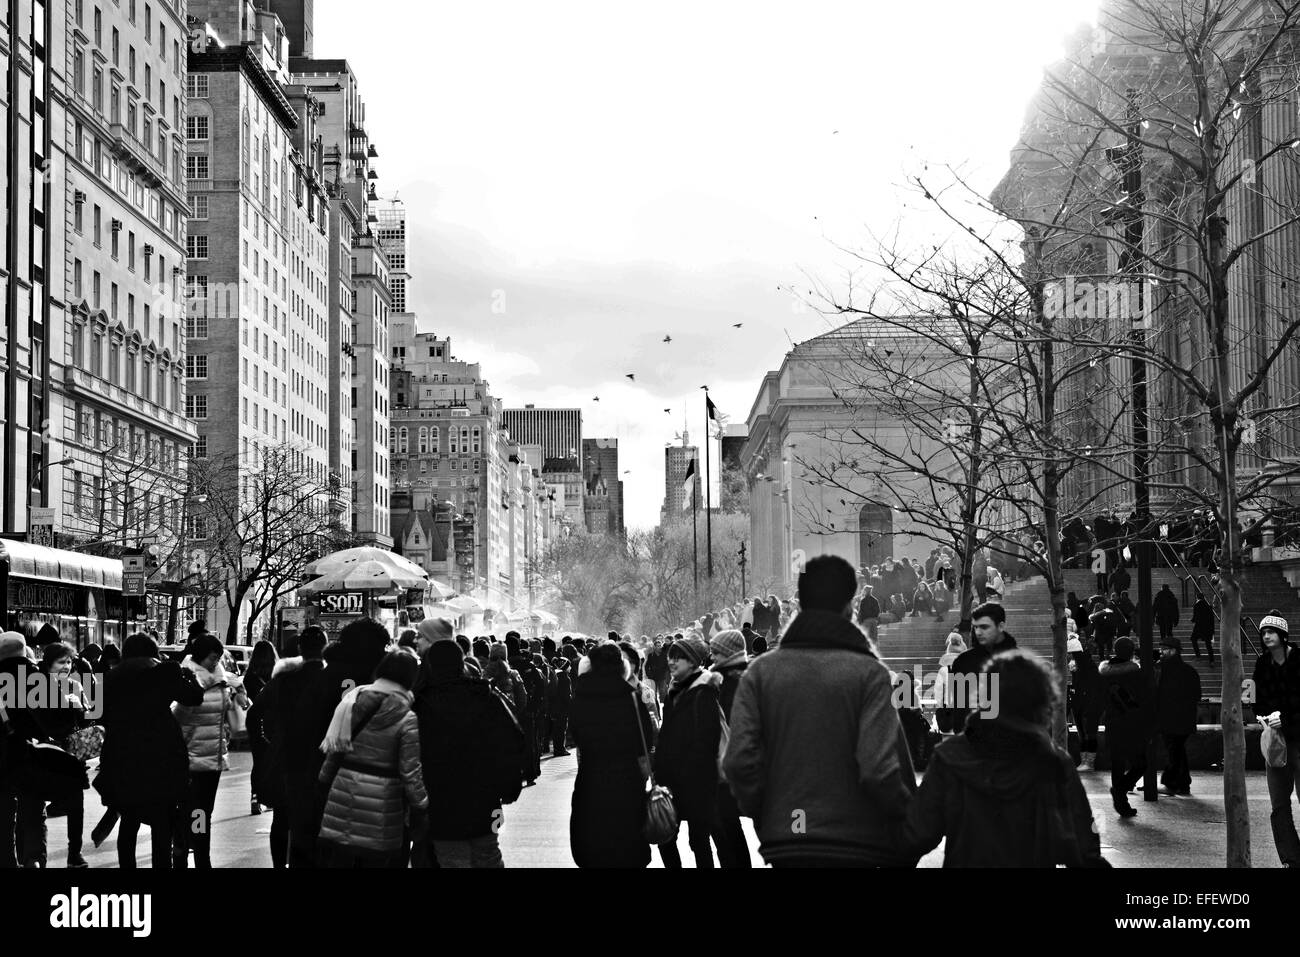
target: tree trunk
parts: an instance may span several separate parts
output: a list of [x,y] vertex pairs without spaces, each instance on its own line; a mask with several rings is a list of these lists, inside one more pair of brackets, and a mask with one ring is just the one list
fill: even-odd
[[178,583],[169,600],[168,617],[166,628],[166,643],[170,645],[175,643],[176,626],[179,610],[179,601],[181,585]]
[[[1228,340],[1229,319],[1227,275],[1223,265],[1224,228],[1217,205],[1207,201],[1207,256],[1210,273],[1209,335],[1213,344],[1214,402],[1210,416],[1216,432],[1220,484],[1219,495],[1223,533],[1220,565],[1222,702],[1221,721],[1224,751],[1224,790],[1226,833],[1226,865],[1230,868],[1248,868],[1252,864],[1250,818],[1245,775],[1245,739],[1241,692],[1243,681],[1240,614],[1241,610],[1240,574],[1242,565],[1236,482],[1238,437],[1234,435],[1238,411],[1229,398],[1231,386]],[[1214,180],[1211,176],[1206,195],[1213,196]]]

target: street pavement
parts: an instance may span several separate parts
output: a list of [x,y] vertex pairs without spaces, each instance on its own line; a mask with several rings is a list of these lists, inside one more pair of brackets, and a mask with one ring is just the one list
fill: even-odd
[[[1130,798],[1139,815],[1131,820],[1120,820],[1109,804],[1109,772],[1083,772],[1082,777],[1098,823],[1104,855],[1115,867],[1223,867],[1226,856],[1221,772],[1194,772],[1192,798],[1161,796],[1158,802],[1144,803],[1138,794]],[[504,809],[504,824],[500,836],[503,857],[508,867],[573,867],[568,836],[570,804],[576,769],[576,756],[542,759],[542,774],[535,787],[525,788],[518,801]],[[212,858],[215,867],[270,867],[269,836],[272,812],[250,815],[250,755],[246,752],[231,753],[231,769],[223,774],[214,815]],[[1269,827],[1269,801],[1263,772],[1248,772],[1247,780],[1252,829],[1253,862],[1255,867],[1280,867]],[[91,846],[88,833],[103,812],[97,791],[85,791],[86,858],[92,868],[116,868],[115,834],[98,850]],[[49,866],[62,868],[66,861],[67,833],[65,819],[49,820]],[[136,855],[141,867],[149,867],[150,845],[147,828],[141,830]],[[683,827],[678,843],[684,866],[695,866]],[[762,866],[750,820],[742,819],[756,866]],[[921,860],[921,867],[942,867],[943,845]],[[650,867],[663,866],[655,849]]]

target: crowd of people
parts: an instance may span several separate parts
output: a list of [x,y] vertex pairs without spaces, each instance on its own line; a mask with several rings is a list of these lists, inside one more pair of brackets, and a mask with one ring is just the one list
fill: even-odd
[[[569,822],[571,857],[581,867],[644,867],[656,852],[665,867],[682,867],[675,833],[647,829],[647,794],[666,796],[698,867],[753,867],[741,817],[752,818],[762,860],[773,866],[911,866],[945,839],[944,866],[1106,866],[1079,770],[1093,770],[1103,725],[1116,813],[1134,816],[1127,794],[1144,774],[1148,741],[1159,733],[1169,760],[1160,781],[1172,795],[1191,790],[1186,743],[1196,729],[1200,677],[1182,658],[1176,618],[1162,611],[1160,676],[1152,695],[1136,658],[1122,576],[1087,604],[1069,595],[1069,712],[1082,745],[1079,766],[1049,735],[1057,685],[1050,664],[1016,647],[993,576],[982,581],[969,632],[947,636],[931,718],[905,675],[890,674],[871,639],[876,575],[892,601],[916,579],[948,577],[951,559],[937,549],[928,563],[897,562],[860,577],[844,560],[824,555],[806,563],[793,598],[751,598],[697,619],[676,632],[647,636],[535,638],[455,635],[451,623],[433,617],[396,637],[370,618],[351,622],[333,642],[319,627],[307,627],[282,659],[270,642],[259,642],[243,675],[202,623],[193,624],[181,661],[166,660],[148,634],[127,637],[119,656],[12,631],[0,635],[0,675],[33,667],[67,681],[65,701],[8,706],[5,769],[13,767],[14,741],[61,744],[66,763],[38,780],[7,772],[0,790],[0,866],[46,866],[47,818],[67,817],[69,867],[83,867],[84,793],[96,757],[95,787],[106,811],[89,835],[97,847],[116,829],[118,864],[135,868],[138,831],[150,827],[154,868],[212,867],[213,812],[233,739],[246,735],[252,755],[250,813],[270,811],[269,852],[273,867],[501,867],[503,810],[541,777],[544,756],[578,755]],[[1262,620],[1256,714],[1281,744],[1268,770],[1274,836],[1284,864],[1300,861],[1290,802],[1300,771],[1300,661],[1280,615]],[[102,715],[88,714],[84,685],[102,680]],[[953,693],[993,681],[997,699]]]

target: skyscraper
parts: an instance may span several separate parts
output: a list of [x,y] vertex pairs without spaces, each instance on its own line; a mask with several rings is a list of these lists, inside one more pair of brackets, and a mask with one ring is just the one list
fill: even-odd
[[511,440],[521,444],[536,444],[542,446],[544,458],[578,459],[582,452],[582,418],[580,409],[548,409],[527,405],[521,409],[503,409],[501,420],[502,426],[509,431]]
[[624,487],[619,467],[618,438],[601,438],[597,439],[582,439],[584,474],[587,494],[593,494],[597,483],[603,483],[608,501],[604,504],[607,523],[604,527],[594,528],[588,522],[588,530],[592,532],[605,532],[621,536],[626,536],[623,508]]
[[681,445],[671,445],[665,448],[665,498],[661,513],[661,524],[667,525],[688,519],[691,506],[689,494],[684,488],[688,466],[691,461],[697,461],[694,483],[696,491],[697,508],[704,509],[702,463],[698,447],[689,445],[689,433],[683,433]]

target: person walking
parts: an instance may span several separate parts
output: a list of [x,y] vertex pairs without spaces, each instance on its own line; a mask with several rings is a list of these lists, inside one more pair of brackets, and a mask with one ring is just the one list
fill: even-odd
[[421,749],[418,721],[410,706],[419,663],[413,655],[401,651],[386,654],[377,667],[374,682],[355,687],[338,703],[322,746],[326,756],[318,780],[328,789],[319,838],[322,857],[328,868],[405,868],[407,827],[418,832],[422,814],[429,805],[420,761]]
[[1146,749],[1153,725],[1152,702],[1138,662],[1134,660],[1135,646],[1131,638],[1122,637],[1115,640],[1115,655],[1099,666],[1100,687],[1104,700],[1102,720],[1111,763],[1111,796],[1116,811],[1123,818],[1136,816],[1137,812],[1128,802],[1128,792],[1146,773]]
[[1092,600],[1092,611],[1089,617],[1089,623],[1094,641],[1098,648],[1099,654],[1104,658],[1110,657],[1119,628],[1120,616],[1117,610],[1102,596],[1095,596]]
[[184,732],[173,710],[173,703],[188,707],[201,707],[206,696],[193,671],[181,668],[178,662],[161,660],[157,645],[145,635],[135,633],[124,641],[121,663],[106,675],[103,691],[105,736],[98,773],[93,783],[107,808],[120,815],[117,846],[119,868],[136,868],[136,840],[142,823],[151,827],[153,868],[171,868],[174,819],[187,792],[189,777],[189,756]]
[[[725,780],[719,780],[715,813],[714,842],[717,848],[719,867],[724,868],[752,868],[752,862],[735,798]],[[708,645],[713,662],[709,670],[721,676],[719,698],[724,720],[729,723],[735,695],[749,664],[741,632],[731,630],[715,635]]]
[[950,690],[953,695],[953,733],[960,733],[964,728],[966,718],[971,710],[984,705],[990,692],[985,679],[981,677],[988,661],[996,654],[1016,648],[1015,638],[1005,629],[1006,613],[1002,605],[995,602],[985,602],[976,606],[971,613],[972,647],[960,655],[951,666],[952,680]]
[[742,814],[753,818],[764,860],[775,867],[878,866],[912,863],[897,847],[897,836],[916,785],[904,734],[891,700],[889,672],[873,652],[864,634],[851,623],[857,580],[851,564],[836,556],[823,555],[810,560],[798,578],[800,613],[788,629],[778,649],[751,662],[732,703],[729,741],[722,768]]
[[538,732],[541,723],[545,716],[546,700],[546,682],[533,662],[530,654],[523,651],[520,633],[511,630],[506,636],[507,662],[522,684],[524,696],[521,710],[516,716],[525,735],[526,747],[526,768],[525,777],[529,784],[535,783],[541,772]]
[[1186,741],[1196,730],[1197,709],[1201,701],[1202,688],[1200,677],[1196,670],[1181,658],[1181,641],[1172,634],[1161,640],[1161,660],[1159,664],[1156,707],[1157,729],[1163,737],[1168,763],[1161,776],[1161,783],[1168,794],[1190,796],[1191,775],[1186,752]]
[[936,722],[939,732],[946,734],[952,733],[957,723],[957,716],[955,712],[955,697],[951,682],[952,667],[967,648],[964,640],[959,632],[954,631],[949,633],[946,639],[945,650],[939,659],[935,687],[935,700]]
[[1055,746],[1050,737],[1051,714],[1057,694],[1055,677],[1049,665],[1028,652],[1013,649],[993,655],[983,673],[998,680],[999,704],[998,712],[978,712],[968,721],[964,733],[946,740],[935,750],[917,796],[908,809],[901,841],[908,854],[920,857],[946,839],[943,867],[1106,867],[1088,798],[1068,753]]
[[[698,868],[712,868],[714,864],[711,843],[715,822],[718,775],[717,756],[721,732],[722,715],[718,692],[722,681],[721,675],[703,670],[709,653],[706,644],[698,638],[686,638],[672,643],[667,653],[673,682],[663,708],[664,714],[654,758],[655,775],[659,783],[671,790],[679,818],[689,829],[689,843]],[[658,845],[665,868],[682,868],[678,847],[674,844]]]
[[1200,646],[1201,641],[1205,644],[1209,662],[1213,665],[1214,657],[1212,644],[1215,633],[1216,623],[1216,617],[1212,607],[1203,595],[1199,594],[1193,606],[1192,619],[1191,641],[1195,657],[1201,657]]
[[879,600],[875,597],[872,585],[868,583],[863,586],[863,593],[857,609],[857,620],[869,639],[874,642],[878,640],[878,631],[881,614],[881,608]]
[[[262,719],[261,711],[254,712],[252,706],[271,681],[278,658],[274,645],[269,640],[261,639],[253,646],[247,671],[243,677],[245,694],[250,703],[248,719],[250,723]],[[250,815],[262,814],[263,805],[271,806],[269,800],[263,800],[257,786],[265,777],[259,773],[259,764],[265,763],[265,748],[267,740],[260,726],[248,728],[248,740],[253,766],[250,776]]]
[[651,860],[650,849],[641,832],[645,814],[646,782],[650,773],[650,760],[646,753],[655,743],[655,727],[640,695],[628,687],[632,666],[616,644],[605,642],[592,649],[588,656],[589,669],[575,681],[571,719],[573,735],[580,758],[572,799],[569,832],[572,857],[579,868],[645,868]]
[[232,708],[247,710],[249,703],[240,678],[226,672],[220,663],[225,648],[215,636],[205,634],[194,637],[190,644],[191,652],[180,664],[193,675],[205,694],[201,703],[194,705],[179,704],[174,708],[186,743],[189,762],[189,780],[182,816],[178,819],[173,841],[173,868],[186,868],[192,850],[196,869],[211,869],[211,835],[214,822],[212,817],[222,772],[229,768],[228,753],[231,736],[230,712]]
[[1172,636],[1180,618],[1180,612],[1178,599],[1171,591],[1170,587],[1166,582],[1153,600],[1152,605],[1153,616],[1159,630],[1159,636],[1163,648],[1163,643]]
[[1085,642],[1076,635],[1068,639],[1067,652],[1069,659],[1070,685],[1070,708],[1078,733],[1080,756],[1080,770],[1094,771],[1098,747],[1098,731],[1103,702],[1099,684],[1098,666]]
[[[40,672],[49,680],[66,684],[58,690],[66,690],[64,699],[40,709],[41,723],[50,735],[52,741],[66,748],[69,736],[89,724],[86,715],[86,701],[83,688],[73,670],[75,657],[70,647],[60,641],[43,646]],[[66,818],[68,838],[67,868],[78,869],[89,867],[82,854],[84,830],[84,789],[89,788],[89,778],[83,761],[84,786],[57,803]],[[54,817],[55,803],[51,803],[46,812]]]
[[519,797],[528,743],[507,701],[485,681],[465,674],[463,650],[454,642],[438,642],[425,655],[415,709],[419,722],[421,763],[430,801],[426,837],[432,858],[445,868],[504,868],[497,834],[504,823],[503,806]]
[[1300,867],[1300,838],[1295,825],[1291,798],[1300,788],[1300,648],[1289,642],[1288,621],[1274,609],[1260,621],[1259,632],[1264,651],[1255,664],[1253,679],[1256,692],[1255,713],[1262,724],[1284,738],[1285,763],[1265,768],[1271,808],[1270,822],[1276,849],[1283,867]]
[[569,672],[569,660],[558,655],[552,661],[552,676],[548,687],[549,709],[551,717],[551,727],[553,756],[562,757],[571,755],[566,745],[570,730],[571,713],[573,696],[573,680]]

